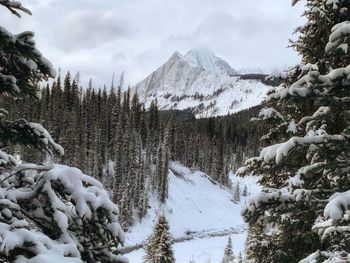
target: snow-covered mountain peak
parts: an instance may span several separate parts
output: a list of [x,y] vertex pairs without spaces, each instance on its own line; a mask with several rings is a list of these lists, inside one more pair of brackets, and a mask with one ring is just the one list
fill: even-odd
[[214,52],[211,50],[207,48],[203,47],[198,47],[200,48],[194,48],[187,52],[184,57],[187,62],[194,66],[198,66],[210,72],[215,73],[220,75],[224,74],[233,75],[235,72],[230,66],[228,63],[216,56]]
[[176,109],[179,110],[188,110],[194,113],[198,117],[206,117],[224,115],[242,110],[259,104],[263,99],[269,87],[264,84],[259,79],[249,79],[243,78],[224,60],[216,56],[214,52],[206,48],[197,48],[189,50],[185,55],[175,51],[166,62],[142,81],[135,85],[133,89],[138,92],[141,102],[145,103],[146,108],[150,106],[151,101],[157,98],[159,109],[164,110]]
[[211,70],[215,65],[217,58],[213,51],[210,50],[206,48],[193,48],[184,55],[185,59],[189,62],[202,67],[208,70]]
[[183,59],[184,56],[179,52],[177,51],[175,51],[169,59],[170,60],[174,60]]

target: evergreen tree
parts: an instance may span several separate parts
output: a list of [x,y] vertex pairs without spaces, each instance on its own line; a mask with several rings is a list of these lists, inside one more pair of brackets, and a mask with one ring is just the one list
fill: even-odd
[[243,197],[247,197],[248,195],[248,190],[247,185],[245,185],[243,190],[242,195]]
[[237,263],[243,263],[243,259],[242,254],[240,251],[237,261]]
[[121,223],[122,228],[126,231],[131,226],[133,222],[133,206],[131,200],[132,196],[131,194],[132,190],[132,185],[128,182],[127,182],[123,185],[123,189],[120,201],[119,200],[120,206],[120,214],[119,218]]
[[[293,68],[288,74],[283,85],[270,93],[265,103],[268,108],[261,110],[260,118],[270,121],[273,125],[269,134],[263,137],[270,144],[262,150],[259,157],[248,160],[245,167],[240,170],[241,174],[251,171],[262,176],[260,180],[264,187],[263,192],[249,203],[243,214],[251,227],[258,223],[261,227],[258,231],[252,231],[252,236],[260,236],[265,233],[264,239],[254,244],[254,238],[250,239],[249,258],[259,262],[311,262],[349,262],[350,235],[346,227],[349,223],[348,212],[350,183],[348,174],[349,162],[349,135],[350,125],[348,115],[350,109],[348,81],[350,75],[347,48],[349,44],[349,15],[350,5],[349,1],[309,1],[307,5],[306,15],[308,22],[301,32],[298,44],[299,50],[303,56],[303,62],[317,64]],[[274,247],[275,253],[264,253],[267,238]],[[266,236],[269,228],[275,229],[274,235]]]
[[[45,151],[49,154],[56,153],[63,155],[64,151],[60,145],[56,144],[48,132],[39,124],[30,122],[22,118],[12,121],[7,118],[8,112],[0,108],[0,128],[1,160],[0,187],[1,191],[0,222],[0,233],[1,239],[0,262],[51,262],[55,261],[66,262],[125,262],[124,258],[111,251],[123,241],[123,235],[118,222],[118,207],[107,198],[107,194],[100,183],[92,178],[81,173],[78,169],[61,166],[56,167],[17,162],[15,157],[5,151],[13,146],[22,145],[29,147],[33,153],[37,150]],[[0,26],[0,91],[1,97],[6,96],[21,98],[37,98],[39,83],[54,77],[55,73],[47,59],[43,57],[36,47],[33,39],[34,33],[29,31],[14,35],[9,32],[4,28]],[[13,14],[20,16],[21,11],[31,14],[29,10],[23,7],[19,1],[1,0],[0,6],[9,9]],[[37,110],[31,117],[39,118]],[[40,108],[35,104],[34,109]]]
[[237,181],[236,186],[234,188],[234,194],[233,198],[235,203],[239,203],[240,202],[241,192],[240,185],[239,181]]
[[145,251],[144,262],[147,263],[174,263],[175,261],[174,254],[172,249],[172,245],[173,241],[171,236],[169,232],[169,228],[168,223],[164,215],[161,215],[158,219],[158,221],[154,229],[153,234],[149,238],[147,242],[145,247]]
[[226,245],[223,258],[221,262],[222,263],[234,263],[235,258],[234,255],[232,245],[232,241],[231,236],[229,236],[227,245]]
[[159,148],[159,156],[158,156],[161,160],[161,161],[157,163],[161,166],[158,168],[158,172],[157,176],[160,177],[157,179],[158,183],[158,190],[161,203],[165,203],[166,199],[168,196],[168,179],[169,159],[169,129],[167,129],[165,133],[163,141]]
[[138,214],[140,219],[144,217],[147,213],[148,207],[148,198],[149,200],[148,194],[148,190],[146,186],[146,177],[147,171],[146,167],[147,167],[146,157],[142,155],[141,160],[141,164],[140,171],[139,180],[137,184],[139,188],[138,189],[138,194],[139,198],[138,199],[138,203],[137,207],[139,208]]
[[[297,28],[295,32],[299,34],[297,41],[291,41],[293,49],[296,49],[301,56],[304,64],[317,64],[319,70],[321,74],[326,74],[331,68],[346,67],[350,63],[350,59],[346,57],[333,56],[325,49],[332,31],[333,26],[343,22],[349,20],[350,16],[348,9],[348,1],[344,0],[338,1],[316,0],[308,0],[306,3],[306,9],[304,15],[308,22],[304,25]],[[294,3],[295,4],[300,0],[295,0]]]

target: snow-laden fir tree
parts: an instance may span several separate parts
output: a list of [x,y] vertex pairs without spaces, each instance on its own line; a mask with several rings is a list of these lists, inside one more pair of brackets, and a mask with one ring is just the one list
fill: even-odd
[[172,248],[173,240],[169,231],[169,226],[165,216],[161,215],[158,219],[157,223],[152,234],[146,242],[145,249],[144,263],[174,263],[175,261],[173,250]]
[[240,184],[238,180],[235,186],[234,185],[233,194],[233,200],[235,203],[239,203],[240,202],[241,194]]
[[245,185],[243,191],[242,190],[242,195],[243,197],[247,197],[248,195],[248,190],[247,185]]
[[229,236],[227,244],[224,251],[224,255],[222,259],[221,263],[234,263],[235,259],[234,253],[233,252],[232,241],[231,236]]
[[[31,148],[34,154],[36,150],[46,151],[50,155],[55,152],[63,156],[63,148],[54,142],[49,133],[40,124],[28,122],[24,119],[8,120],[6,109],[0,109],[0,142],[1,146],[0,161],[0,262],[75,262],[125,262],[125,260],[114,251],[124,238],[118,220],[118,208],[111,201],[100,183],[77,169],[64,166],[43,166],[26,163],[19,163],[14,156],[6,152],[12,145],[24,145]],[[56,75],[50,64],[41,54],[35,45],[32,32],[24,32],[16,35],[12,34],[4,28],[0,26],[0,93],[2,97],[11,96],[19,98],[36,98],[38,83]],[[0,0],[0,7],[5,7],[19,17],[21,11],[31,14],[19,1]]]
[[269,145],[262,150],[259,156],[246,161],[246,167],[239,170],[241,174],[252,172],[261,175],[260,181],[263,186],[263,192],[254,198],[243,211],[243,215],[250,225],[250,229],[247,256],[253,262],[350,262],[350,209],[350,177],[349,173],[350,165],[350,71],[348,49],[350,42],[350,0],[308,0],[305,15],[308,20],[306,26],[299,28],[301,36],[294,45],[303,57],[303,61],[306,65],[301,65],[284,74],[284,83],[279,87],[271,91],[266,100],[265,107],[258,117],[273,124],[269,134],[262,137]]
[[237,259],[237,263],[243,263],[243,260],[242,253],[240,252]]

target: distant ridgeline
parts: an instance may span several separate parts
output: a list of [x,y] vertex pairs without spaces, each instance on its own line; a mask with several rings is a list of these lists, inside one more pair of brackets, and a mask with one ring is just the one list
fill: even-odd
[[[1,97],[1,106],[8,109],[12,118],[23,117],[31,121],[42,123],[50,132],[54,139],[64,147],[65,155],[58,160],[53,161],[77,167],[100,180],[110,192],[111,196],[119,205],[121,212],[120,219],[125,229],[133,223],[133,211],[141,218],[146,214],[148,206],[148,194],[152,191],[158,193],[160,199],[163,203],[167,197],[167,177],[168,165],[171,160],[177,160],[187,166],[207,173],[218,183],[229,186],[228,171],[235,170],[242,165],[245,159],[257,154],[261,135],[265,133],[265,128],[259,124],[249,122],[250,118],[257,115],[259,106],[230,116],[204,119],[195,119],[191,113],[179,111],[158,111],[156,102],[152,103],[148,111],[139,102],[137,94],[131,97],[130,91],[122,92],[120,88],[102,89],[94,89],[91,81],[86,89],[79,86],[79,74],[73,78],[68,72],[63,81],[58,77],[55,82],[40,90],[42,99],[34,102],[18,100],[8,97]],[[32,149],[16,147],[15,151],[25,160],[31,162],[47,162],[48,157],[33,153]]]
[[265,84],[269,86],[275,87],[280,85],[282,81],[277,78],[270,79],[268,74],[252,73],[253,74],[248,74],[238,75],[241,79],[246,80],[258,80]]

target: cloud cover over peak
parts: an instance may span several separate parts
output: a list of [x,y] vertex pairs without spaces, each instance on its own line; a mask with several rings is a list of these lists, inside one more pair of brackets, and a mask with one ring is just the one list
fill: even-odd
[[61,67],[63,72],[67,70],[74,72],[79,70],[85,83],[91,76],[96,86],[109,85],[113,72],[119,75],[122,71],[126,71],[126,83],[134,84],[142,79],[164,62],[176,49],[183,53],[195,46],[206,46],[218,55],[228,61],[233,68],[260,68],[267,71],[296,63],[299,59],[294,51],[286,48],[294,28],[304,22],[300,17],[304,5],[300,4],[292,8],[289,1],[266,0],[262,1],[252,0],[223,0],[219,1],[205,0],[133,0],[129,1],[115,0],[72,0],[23,0],[22,2],[32,10],[33,16],[25,16],[21,19],[12,16],[4,9],[0,9],[2,25],[14,32],[25,30],[33,30],[36,34],[36,40],[39,47],[57,68]]

